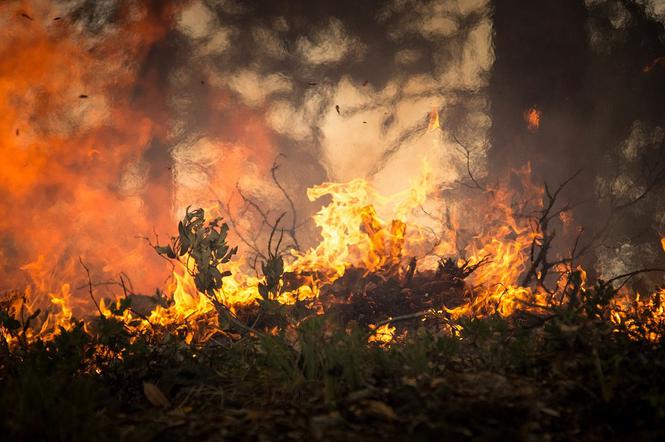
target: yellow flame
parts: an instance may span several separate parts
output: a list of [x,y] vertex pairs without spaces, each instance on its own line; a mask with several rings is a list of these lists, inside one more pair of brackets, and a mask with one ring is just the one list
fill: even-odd
[[[368,272],[397,275],[405,263],[428,237],[414,213],[426,203],[436,188],[429,166],[425,160],[422,174],[408,189],[388,196],[378,193],[366,180],[358,179],[345,183],[325,183],[308,189],[308,198],[313,201],[327,195],[332,199],[312,217],[320,232],[320,242],[315,246],[302,252],[292,251],[286,257],[285,270],[296,274],[298,283],[278,295],[277,301],[286,304],[317,298],[324,285],[332,283],[351,267],[361,268]],[[487,207],[480,207],[473,217],[480,229],[462,250],[470,265],[484,262],[466,281],[471,288],[465,302],[456,307],[442,309],[455,318],[462,316],[482,316],[495,313],[506,316],[525,309],[537,312],[560,298],[570,284],[576,284],[579,290],[586,291],[586,272],[580,267],[574,268],[575,278],[560,278],[553,295],[532,284],[527,287],[520,285],[520,280],[530,265],[532,244],[544,239],[527,217],[519,216],[513,205],[514,194],[506,189],[492,189]],[[140,331],[155,325],[170,327],[183,327],[186,342],[205,341],[219,325],[215,308],[208,297],[198,292],[193,276],[194,268],[182,266],[175,270],[166,291],[170,299],[168,306],[158,306],[144,317],[130,309],[124,310],[120,319]],[[665,325],[665,315],[660,300],[665,294],[665,289],[648,297],[632,296],[625,291],[613,301],[609,320],[618,327],[638,333],[642,331],[628,312],[639,312],[650,326]],[[49,312],[39,317],[37,331],[30,330],[27,334],[28,339],[39,337],[50,340],[61,328],[70,329],[77,300],[69,284],[64,283],[56,290],[48,291]],[[232,272],[215,296],[234,312],[242,306],[249,306],[261,298],[257,287],[262,279],[247,272],[243,262],[233,261],[223,267]],[[462,213],[453,213],[432,252],[441,255],[453,250],[450,244],[457,243]],[[530,183],[530,170],[529,166],[514,172],[522,182],[520,198],[542,202],[543,190]],[[37,291],[43,292],[52,284],[43,259],[23,267],[38,283]],[[395,327],[384,324],[374,332],[369,341],[385,344],[394,340]],[[13,311],[34,311],[35,295],[29,287],[23,296],[14,301]],[[104,316],[113,315],[110,306],[102,299],[98,306]],[[561,265],[555,271],[569,275],[574,271]],[[3,336],[11,343],[15,338],[2,329]],[[459,212],[469,211],[463,206]],[[660,243],[665,248],[665,237]],[[648,339],[657,339],[654,333]]]
[[389,344],[393,342],[395,335],[396,327],[391,325],[388,323],[382,325],[375,329],[368,339],[368,342],[374,342],[384,346]]

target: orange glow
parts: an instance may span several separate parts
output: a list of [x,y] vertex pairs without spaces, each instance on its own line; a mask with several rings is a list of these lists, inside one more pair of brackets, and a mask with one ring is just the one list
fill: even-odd
[[369,328],[375,328],[367,341],[377,343],[382,346],[385,346],[389,344],[394,341],[396,328],[388,323],[382,325],[377,328],[373,327]]
[[[169,140],[170,116],[150,73],[140,70],[152,45],[164,38],[176,11],[166,9],[157,17],[145,8],[120,9],[118,24],[103,40],[62,19],[54,24],[49,2],[14,2],[0,9],[0,23],[11,22],[0,41],[0,216],[0,290],[21,289],[8,295],[11,312],[24,317],[42,309],[26,333],[26,339],[52,339],[60,330],[72,328],[72,319],[98,313],[110,317],[125,297],[125,291],[112,284],[95,286],[92,303],[81,261],[90,265],[96,281],[117,280],[120,273],[129,270],[141,293],[160,287],[168,301],[142,316],[127,308],[120,316],[127,327],[143,332],[154,325],[184,329],[186,343],[207,341],[219,329],[219,318],[209,298],[197,291],[192,269],[180,264],[172,271],[139,236],[169,231],[174,223],[172,200],[185,204],[198,195],[175,195],[151,181],[150,175],[160,175],[166,183],[174,180],[179,171],[153,170],[146,163],[146,154]],[[308,201],[328,201],[311,217],[319,235],[309,249],[285,251],[284,271],[297,275],[297,282],[275,297],[283,304],[315,300],[324,289],[353,268],[391,278],[401,278],[410,259],[418,257],[418,271],[434,272],[441,257],[459,257],[459,263],[483,264],[465,280],[464,301],[440,310],[453,318],[481,317],[497,313],[505,317],[526,309],[539,313],[543,307],[564,302],[565,289],[576,283],[581,291],[588,290],[585,269],[558,266],[552,292],[536,284],[520,284],[531,263],[531,247],[544,238],[514,200],[533,202],[532,212],[542,209],[543,189],[532,184],[529,166],[512,173],[522,185],[519,191],[500,184],[472,200],[445,201],[426,160],[421,175],[406,189],[387,196],[379,192],[369,180],[359,178],[344,183],[326,182],[307,189]],[[260,110],[234,104],[225,90],[211,90],[204,105],[210,110],[211,144],[229,133],[235,142],[224,146],[224,158],[211,166],[209,186],[221,195],[229,195],[241,179],[258,180],[270,167],[276,154]],[[261,279],[240,256],[221,269],[232,272],[216,295],[233,313],[258,302]],[[638,326],[629,322],[627,311],[641,311],[653,325],[665,320],[660,298],[665,294],[662,290],[649,298],[623,291],[614,302],[610,321],[635,332]],[[376,329],[369,341],[385,344],[394,341],[396,327],[385,324]],[[530,132],[540,128],[541,112],[534,106],[523,114]],[[428,131],[440,129],[439,111],[434,107],[428,116]],[[573,227],[573,217],[568,211],[558,215],[565,232]],[[22,13],[29,14],[32,20],[13,20]],[[1,331],[10,343],[16,343],[14,335]],[[445,213],[446,222],[436,223],[438,214]],[[665,251],[665,236],[659,241]]]
[[643,68],[643,73],[649,73],[655,68],[659,66],[663,68],[665,68],[665,56],[661,56],[659,57],[658,57],[653,60]]
[[542,112],[534,106],[527,110],[524,114],[524,118],[527,124],[529,131],[534,132],[540,127],[540,123]]
[[[146,210],[146,204],[157,195],[144,193],[145,185],[128,179],[153,141],[165,136],[165,118],[142,109],[143,105],[132,98],[134,86],[138,83],[137,70],[151,44],[165,36],[173,11],[165,10],[164,16],[152,15],[144,7],[120,8],[118,26],[101,40],[65,18],[54,22],[51,2],[23,2],[10,2],[0,8],[0,20],[4,23],[0,45],[0,149],[0,231],[4,234],[0,259],[0,290],[32,284],[34,297],[45,299],[66,282],[79,298],[79,287],[85,280],[77,257],[82,256],[94,269],[102,269],[105,278],[115,277],[121,271],[133,270],[134,279],[147,287],[161,285],[166,268],[137,235],[151,234],[153,227],[166,228],[172,223],[168,203],[160,214]],[[33,20],[16,20],[23,13],[28,14]]]

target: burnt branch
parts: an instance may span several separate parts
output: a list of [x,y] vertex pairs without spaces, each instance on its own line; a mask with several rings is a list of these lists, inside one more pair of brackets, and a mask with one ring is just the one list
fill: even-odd
[[[551,293],[545,286],[545,280],[552,269],[561,264],[569,264],[576,257],[574,251],[569,258],[565,258],[557,261],[549,261],[548,256],[549,251],[556,236],[556,232],[550,228],[550,222],[562,213],[571,209],[571,205],[565,204],[561,209],[555,210],[561,191],[581,173],[581,168],[559,185],[553,193],[546,182],[544,185],[545,197],[544,206],[535,222],[535,229],[537,233],[532,241],[530,248],[530,266],[523,278],[521,282],[521,286],[528,286],[535,278],[538,285]],[[579,240],[579,236],[577,237],[575,250]]]
[[81,265],[84,269],[86,273],[88,281],[88,289],[89,295],[93,302],[100,315],[103,316],[103,314],[98,303],[97,302],[93,294],[93,284],[91,279],[90,272],[89,268],[85,265],[81,257],[79,257],[79,261]]
[[471,188],[475,188],[482,191],[487,192],[488,190],[486,187],[481,185],[475,177],[471,169],[471,158],[470,160],[471,153],[469,148],[465,144],[460,141],[454,133],[450,132],[451,136],[455,142],[459,146],[458,150],[465,156],[465,158],[467,173],[473,184],[473,186],[469,185],[465,183],[459,183],[465,186]]
[[[300,250],[300,246],[296,236],[297,222],[297,212],[292,198],[291,197],[279,181],[277,177],[276,173],[279,167],[276,160],[274,161],[271,170],[271,174],[273,181],[282,193],[287,201],[289,205],[291,212],[292,217],[291,222],[291,227],[287,231],[293,242],[296,250]],[[281,153],[280,156],[284,156]]]

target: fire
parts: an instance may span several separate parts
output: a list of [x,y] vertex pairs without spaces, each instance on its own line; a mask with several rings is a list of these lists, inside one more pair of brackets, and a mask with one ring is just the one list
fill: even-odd
[[529,131],[534,132],[540,127],[540,123],[542,112],[538,108],[534,106],[527,110],[524,114],[524,118],[527,124]]
[[[133,99],[135,87],[141,83],[137,71],[151,44],[165,37],[173,11],[166,7],[159,15],[138,3],[118,9],[117,25],[106,30],[102,39],[67,19],[52,21],[56,14],[54,2],[40,1],[5,2],[0,9],[3,35],[0,46],[0,154],[3,159],[0,169],[0,224],[3,252],[0,258],[0,289],[32,284],[42,299],[67,282],[73,291],[83,282],[77,256],[83,256],[110,277],[128,269],[138,269],[134,279],[153,286],[161,282],[164,268],[135,236],[171,222],[168,212],[158,213],[147,210],[148,200],[161,195],[144,193],[146,186],[131,175],[153,141],[166,136],[164,117],[147,111],[147,104]],[[52,275],[35,281],[35,265]],[[22,14],[30,15],[31,20],[21,19]],[[151,94],[145,87],[145,97]]]
[[[382,195],[366,180],[358,179],[345,183],[325,183],[308,189],[310,201],[326,196],[332,199],[313,216],[320,233],[320,243],[303,252],[293,250],[285,255],[285,271],[299,275],[299,287],[290,287],[278,295],[277,301],[286,304],[300,301],[314,301],[325,287],[344,275],[351,266],[369,273],[397,276],[404,271],[406,262],[431,238],[417,215],[422,206],[432,199],[437,188],[425,161],[422,176],[413,182],[410,188],[392,195]],[[453,319],[465,316],[479,317],[496,313],[506,317],[525,309],[540,313],[551,304],[567,302],[566,289],[574,286],[581,294],[588,290],[585,270],[580,267],[571,269],[562,264],[554,269],[560,276],[551,292],[538,285],[521,286],[520,279],[530,265],[532,247],[545,239],[528,217],[520,216],[522,206],[515,207],[515,193],[499,186],[484,196],[488,200],[478,214],[469,214],[465,204],[451,208],[449,226],[439,232],[438,244],[431,252],[440,256],[451,252],[451,244],[459,240],[457,233],[466,222],[478,229],[463,249],[465,260],[459,259],[457,266],[478,265],[467,281],[469,289],[466,301],[457,307],[444,307],[437,314],[446,314]],[[220,328],[219,319],[209,298],[198,292],[190,269],[184,265],[175,269],[171,280],[165,289],[169,303],[155,306],[145,317],[129,308],[122,311],[121,320],[129,327],[145,331],[154,326],[175,327],[185,333],[185,342],[206,341]],[[625,290],[612,302],[610,320],[616,327],[637,334],[644,325],[629,318],[628,312],[638,312],[647,324],[657,327],[665,324],[665,312],[660,300],[665,294],[665,289],[650,297],[633,296]],[[70,328],[81,298],[72,295],[72,285],[65,283],[57,290],[48,292],[48,313],[38,314],[26,337],[50,339],[58,333],[59,327]],[[232,272],[216,295],[233,312],[256,303],[261,297],[258,288],[262,278],[247,271],[246,262],[233,261],[223,269]],[[14,300],[13,310],[26,317],[37,311],[39,296],[50,284],[45,257],[23,268],[39,283]],[[531,184],[529,166],[514,173],[523,182],[520,197],[535,202],[535,210],[542,209],[543,189]],[[369,341],[387,345],[396,338],[396,326],[385,323],[373,331]],[[115,315],[123,301],[122,294],[114,301],[99,300],[98,311],[108,317]],[[427,260],[422,260],[421,271],[428,271]],[[15,337],[3,331],[8,341],[15,342]],[[665,247],[665,237],[660,243]]]
[[[367,181],[359,179],[346,183],[325,183],[309,189],[308,196],[312,201],[328,195],[332,200],[313,216],[322,236],[319,244],[303,252],[292,251],[286,257],[285,271],[303,275],[300,286],[281,293],[277,301],[288,304],[298,300],[314,300],[325,286],[343,276],[349,267],[363,268],[368,273],[399,274],[405,262],[427,237],[414,214],[428,199],[435,188],[426,162],[422,176],[407,190],[388,196],[379,194]],[[521,286],[519,282],[529,264],[531,246],[543,238],[527,218],[518,216],[513,206],[514,194],[506,189],[498,188],[492,192],[489,206],[474,220],[481,229],[464,248],[468,265],[479,265],[468,281],[473,291],[467,302],[457,307],[443,309],[453,318],[464,316],[483,316],[494,312],[507,316],[526,308],[537,309],[563,299],[557,297],[569,282],[557,282],[557,293],[549,293],[539,288]],[[158,305],[144,318],[129,309],[122,311],[122,321],[144,330],[153,325],[186,327],[186,341],[205,341],[219,325],[213,306],[207,297],[197,291],[190,268],[175,268],[172,280],[166,288],[171,301],[168,306]],[[248,274],[242,262],[233,262],[227,270],[231,271],[217,297],[232,310],[251,305],[261,298],[257,288],[262,278]],[[49,294],[50,311],[30,337],[48,338],[56,333],[59,327],[70,327],[74,314],[73,307],[80,301],[73,297],[70,284],[63,284],[59,290]],[[629,329],[637,325],[627,323],[626,312],[629,308],[651,313],[654,325],[665,318],[660,301],[649,298],[631,298],[627,295],[615,300],[611,321]],[[436,252],[443,253],[447,251],[455,233],[465,213],[463,209],[451,215],[453,224],[448,232],[444,232]],[[542,189],[530,184],[530,171],[528,167],[517,172],[530,199],[542,200]],[[33,274],[33,280],[42,282],[37,291],[47,289],[49,276],[43,271],[44,258],[24,268]],[[386,344],[394,340],[396,327],[385,324],[375,330],[370,340]],[[14,310],[35,311],[34,305],[26,304],[26,299],[37,299],[29,288],[20,302],[16,300]],[[583,290],[586,285],[586,273],[579,267],[574,271],[578,276],[576,284]],[[111,306],[102,299],[98,308],[104,316],[112,316]],[[561,273],[573,272],[562,267]],[[380,213],[389,215],[388,221]]]
[[396,329],[396,327],[387,323],[377,327],[370,327],[374,329],[368,340],[370,342],[375,342],[383,346],[387,345],[394,341]]
[[[345,184],[327,183],[308,189],[308,198],[313,201],[327,195],[332,197],[331,203],[321,209],[314,217],[315,225],[320,228],[322,241],[315,247],[301,254],[294,252],[295,260],[287,269],[291,270],[306,269],[322,272],[329,279],[343,276],[348,267],[353,266],[365,268],[369,272],[399,264],[403,248],[410,245],[408,240],[418,241],[417,235],[406,236],[406,220],[409,214],[424,202],[433,185],[428,165],[425,162],[423,175],[410,189],[387,197],[378,194],[366,180],[357,179]],[[386,222],[377,214],[377,208],[392,210],[392,222]]]

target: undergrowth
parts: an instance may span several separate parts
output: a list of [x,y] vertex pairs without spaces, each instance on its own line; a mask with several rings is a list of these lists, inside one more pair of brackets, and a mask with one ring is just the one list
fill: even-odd
[[[218,316],[219,332],[202,341],[187,339],[183,326],[138,328],[124,322],[123,313],[132,307],[132,297],[125,296],[97,317],[63,323],[53,339],[28,338],[29,323],[37,317],[12,310],[8,304],[0,304],[0,435],[3,440],[21,441],[152,440],[387,440],[553,440],[662,439],[665,435],[665,352],[662,326],[646,311],[628,312],[619,324],[609,317],[616,290],[611,283],[601,281],[586,291],[574,284],[570,301],[538,314],[519,312],[508,318],[499,315],[443,321],[436,317],[410,316],[397,324],[393,342],[370,342],[367,327],[331,308],[327,314],[314,314],[301,304],[281,305],[274,300],[284,288],[284,267],[277,243],[262,266],[264,276],[254,320],[249,323],[226,307],[216,295],[227,273],[220,270],[236,251],[225,243],[228,228],[217,219],[205,224],[202,211],[188,212],[170,246],[156,246],[159,253],[188,265],[198,289],[210,299]],[[450,289],[460,286],[463,273],[449,261],[448,267],[458,275]],[[400,294],[399,285],[390,280],[383,289]]]
[[[514,318],[492,317],[462,320],[458,331],[452,334],[424,326],[407,329],[390,347],[367,342],[367,331],[352,323],[340,324],[325,315],[306,319],[296,327],[283,329],[276,334],[188,345],[182,338],[169,334],[129,334],[117,318],[100,316],[87,327],[74,322],[51,342],[39,341],[14,349],[1,349],[0,430],[6,440],[178,440],[195,436],[203,441],[230,438],[286,439],[319,438],[328,440],[379,439],[397,434],[399,439],[483,439],[652,438],[662,437],[665,420],[665,382],[662,377],[665,359],[662,343],[636,339],[581,309],[564,312],[535,326],[522,324]],[[164,397],[155,397],[145,385],[155,387]]]

